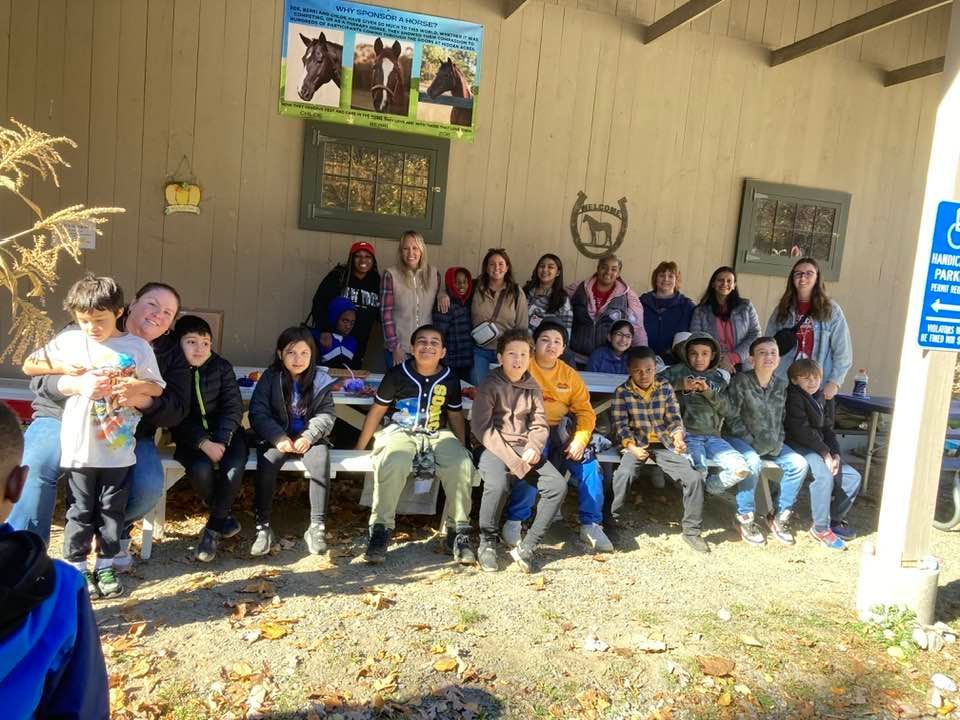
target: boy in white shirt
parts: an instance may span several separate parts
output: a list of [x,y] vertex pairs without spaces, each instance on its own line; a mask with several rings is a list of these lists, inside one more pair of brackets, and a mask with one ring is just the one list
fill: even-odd
[[[64,533],[64,558],[86,575],[88,590],[92,597],[112,597],[122,594],[123,588],[113,570],[111,561],[118,551],[129,487],[129,468],[136,463],[134,433],[140,418],[138,410],[117,406],[109,395],[97,397],[74,395],[66,402],[61,425],[61,466],[67,474],[72,502],[67,511],[67,521]],[[89,273],[71,287],[64,302],[79,328],[64,331],[27,359],[22,368],[27,375],[58,374],[92,374],[111,377],[132,376],[144,381],[140,391],[154,397],[161,395],[164,384],[152,348],[144,339],[118,331],[117,320],[124,311],[123,292],[112,278],[94,276]],[[97,558],[93,573],[87,570],[87,558],[95,535],[98,539]]]

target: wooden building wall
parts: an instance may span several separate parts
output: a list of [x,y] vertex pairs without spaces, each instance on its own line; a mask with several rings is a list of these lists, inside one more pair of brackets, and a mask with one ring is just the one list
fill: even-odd
[[[877,389],[892,390],[939,77],[884,89],[881,71],[937,56],[943,52],[949,11],[934,11],[776,68],[767,68],[765,52],[884,3],[880,0],[728,0],[689,25],[645,46],[638,41],[636,22],[648,23],[674,9],[682,0],[533,0],[507,21],[495,0],[391,0],[399,8],[468,19],[486,25],[477,142],[452,144],[444,242],[430,259],[475,268],[487,247],[509,247],[518,277],[527,277],[538,256],[549,249],[562,255],[568,279],[586,277],[594,263],[578,255],[569,236],[569,212],[580,189],[594,202],[628,197],[630,222],[624,246],[625,276],[639,293],[648,289],[650,268],[662,258],[680,262],[686,292],[697,296],[713,268],[733,261],[743,177],[846,190],[854,196],[842,276],[829,290],[841,302],[853,329],[856,365],[867,365]],[[0,118],[12,117],[79,142],[60,189],[37,183],[34,196],[45,208],[76,202],[126,207],[82,263],[96,272],[114,274],[130,292],[148,279],[162,279],[180,288],[186,304],[225,310],[224,353],[239,365],[265,362],[280,329],[305,317],[316,284],[357,237],[298,230],[296,226],[303,123],[277,115],[281,0],[0,0]],[[185,158],[205,191],[201,215],[163,215],[162,185]],[[783,288],[784,279],[743,274],[739,283],[765,319]],[[0,201],[0,230],[27,219],[20,209]],[[375,240],[382,267],[395,257],[395,239]],[[81,268],[64,263],[64,286],[76,278]],[[0,334],[10,327],[6,311],[0,313]]]

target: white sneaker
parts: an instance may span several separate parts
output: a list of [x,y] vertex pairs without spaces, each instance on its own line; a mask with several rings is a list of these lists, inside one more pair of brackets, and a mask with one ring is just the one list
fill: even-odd
[[133,557],[129,551],[131,541],[129,538],[120,540],[121,547],[119,551],[112,560],[112,567],[116,573],[125,573],[130,572],[133,564]]
[[511,520],[504,521],[501,531],[501,537],[504,544],[510,547],[516,547],[521,541],[521,521]]
[[613,552],[614,548],[611,542],[604,532],[602,526],[598,524],[586,524],[581,526],[580,535],[581,539],[592,549],[598,552]]

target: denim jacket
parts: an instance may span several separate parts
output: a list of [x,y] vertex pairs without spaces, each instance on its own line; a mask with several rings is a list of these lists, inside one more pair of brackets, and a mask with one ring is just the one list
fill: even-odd
[[[853,350],[851,336],[843,311],[837,303],[831,300],[832,314],[830,319],[823,321],[813,320],[814,338],[813,359],[821,366],[823,374],[823,383],[832,382],[842,387],[846,376],[853,363]],[[771,316],[767,326],[765,335],[773,337],[777,331],[786,328],[792,328],[798,321],[795,308],[791,308],[786,319],[780,323],[776,319],[776,310]],[[788,357],[783,357],[776,372],[777,376],[786,378],[787,370],[794,359],[792,352]]]

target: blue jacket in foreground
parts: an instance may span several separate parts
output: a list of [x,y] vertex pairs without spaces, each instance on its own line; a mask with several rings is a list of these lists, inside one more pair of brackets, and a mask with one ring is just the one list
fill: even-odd
[[[0,714],[5,720],[22,720],[46,718],[89,720],[106,720],[109,716],[109,700],[106,672],[96,625],[83,576],[73,568],[60,561],[48,562],[41,574],[31,579],[28,572],[8,584],[9,567],[1,568],[6,580],[0,584],[0,600],[6,620],[13,619],[0,635]],[[45,598],[31,597],[27,586],[49,582],[42,575],[50,572],[54,575],[51,592]],[[8,524],[0,526],[0,543],[8,544],[16,534]]]

